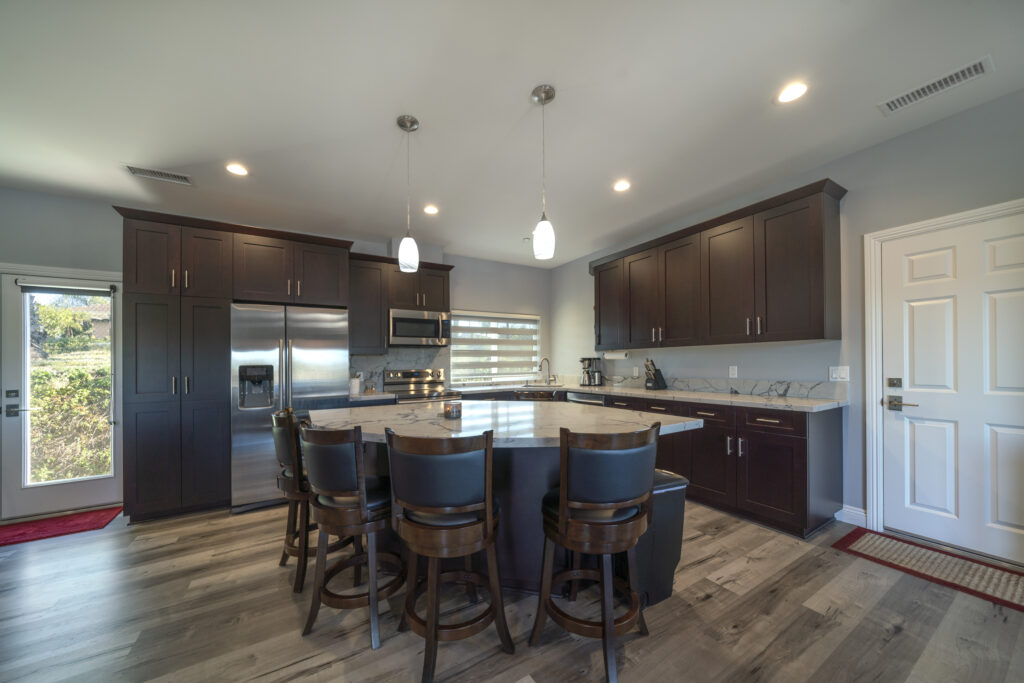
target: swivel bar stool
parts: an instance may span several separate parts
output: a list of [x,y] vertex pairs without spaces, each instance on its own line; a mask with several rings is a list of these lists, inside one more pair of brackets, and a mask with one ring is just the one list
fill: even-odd
[[[377,534],[386,529],[391,510],[389,485],[386,479],[366,476],[364,472],[361,429],[357,427],[346,430],[324,430],[302,426],[301,438],[308,479],[314,496],[311,502],[313,517],[318,526],[318,537],[315,581],[310,610],[302,635],[308,635],[315,623],[321,603],[335,608],[348,609],[368,607],[372,649],[380,648],[380,633],[378,603],[398,591],[402,583],[404,568],[400,558],[393,554],[377,552]],[[358,568],[367,565],[367,588],[365,592],[344,595],[332,591],[328,586],[332,578],[349,567]],[[355,554],[339,558],[328,564],[329,535],[358,538],[365,534],[365,546],[357,546]],[[377,575],[379,566],[389,567],[395,575],[383,585],[378,585]]]
[[[637,625],[644,636],[648,634],[636,585],[635,545],[649,523],[659,423],[649,429],[632,433],[610,434],[573,433],[563,427],[560,432],[561,459],[559,487],[548,492],[542,500],[543,526],[545,535],[539,604],[529,643],[533,647],[539,643],[547,614],[560,626],[575,634],[602,639],[607,681],[618,681],[614,640]],[[560,609],[551,598],[552,583],[576,582],[581,579],[600,582],[602,617],[600,622],[581,619]],[[576,561],[573,568],[552,576],[555,544],[572,551],[576,559],[582,554],[600,555],[600,570],[581,569]],[[612,555],[627,552],[629,582],[613,577]],[[628,598],[629,610],[619,618],[614,617],[613,587]]]
[[[514,647],[505,618],[495,544],[498,519],[492,492],[493,431],[488,431],[479,436],[455,438],[423,438],[399,436],[388,428],[387,437],[393,504],[393,528],[408,547],[406,600],[400,630],[411,629],[426,640],[422,678],[423,683],[434,681],[438,643],[464,639],[482,631],[493,621],[505,652],[514,653]],[[471,600],[475,600],[475,586],[488,585],[491,604],[476,618],[450,625],[439,625],[440,582],[465,582]],[[465,570],[439,572],[441,558],[464,558],[485,550],[488,577],[471,570],[467,561]],[[425,589],[427,593],[426,619],[416,613],[416,599]],[[426,581],[418,581],[418,556],[426,556],[428,567]]]

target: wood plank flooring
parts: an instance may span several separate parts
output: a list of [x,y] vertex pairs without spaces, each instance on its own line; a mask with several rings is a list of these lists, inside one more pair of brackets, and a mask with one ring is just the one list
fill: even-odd
[[[120,519],[104,530],[0,548],[0,681],[232,681],[237,680],[416,681],[422,665],[423,640],[411,632],[395,632],[402,593],[382,605],[382,649],[370,650],[365,609],[342,613],[324,606],[312,635],[300,637],[309,602],[312,566],[303,595],[290,592],[295,563],[277,567],[286,510],[282,507],[236,515],[220,512],[126,527]],[[619,640],[618,662],[622,681],[928,681],[1024,681],[1024,614],[829,548],[852,527],[837,522],[806,542],[688,502],[682,554],[671,598],[645,611],[651,636],[632,633]],[[502,653],[493,627],[469,640],[439,646],[438,680],[525,683],[600,680],[604,676],[600,642],[569,635],[549,621],[540,647],[526,645],[536,606],[536,596],[506,591],[506,611],[517,650],[513,656]],[[461,589],[446,589],[442,621],[461,619],[481,607],[468,604]],[[587,589],[571,609],[590,615],[598,613],[597,592]]]

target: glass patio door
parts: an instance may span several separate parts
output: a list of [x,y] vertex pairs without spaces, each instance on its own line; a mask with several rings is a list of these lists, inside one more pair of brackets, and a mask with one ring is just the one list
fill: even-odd
[[3,275],[0,303],[0,351],[3,410],[0,422],[0,518],[9,519],[119,503],[122,497],[122,479],[116,425],[117,304],[109,282]]

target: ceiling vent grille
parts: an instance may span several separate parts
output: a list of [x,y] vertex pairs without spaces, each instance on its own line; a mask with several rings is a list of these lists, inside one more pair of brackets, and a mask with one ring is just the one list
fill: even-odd
[[190,176],[166,171],[137,167],[126,164],[126,169],[134,176],[160,181],[191,186],[193,184]]
[[902,110],[918,102],[972,80],[975,80],[992,72],[994,66],[990,55],[977,61],[891,99],[877,105],[885,116]]

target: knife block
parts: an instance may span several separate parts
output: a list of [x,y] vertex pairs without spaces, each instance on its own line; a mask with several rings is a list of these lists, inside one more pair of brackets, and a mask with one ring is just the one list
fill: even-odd
[[649,378],[645,380],[645,389],[652,390],[662,390],[667,388],[667,385],[660,369],[654,369],[654,378]]

